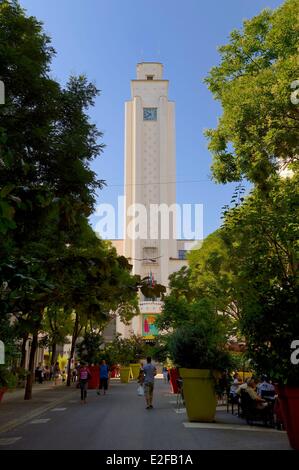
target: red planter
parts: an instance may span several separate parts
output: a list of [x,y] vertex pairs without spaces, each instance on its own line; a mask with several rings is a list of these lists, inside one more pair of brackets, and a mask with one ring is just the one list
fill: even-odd
[[0,403],[1,401],[3,397],[3,396],[7,390],[7,387],[4,387],[0,388]]
[[116,378],[117,376],[117,366],[111,366],[110,375],[111,378]]
[[176,394],[178,393],[178,390],[177,379],[179,379],[179,372],[177,368],[173,368],[169,370],[170,377],[170,381],[171,387],[173,393]]
[[100,382],[99,373],[99,366],[89,366],[88,368],[91,374],[91,378],[88,381],[88,389],[98,389],[99,387]]
[[283,387],[279,387],[279,398],[288,436],[291,447],[295,449],[295,450],[299,450],[299,387],[292,387],[287,386]]

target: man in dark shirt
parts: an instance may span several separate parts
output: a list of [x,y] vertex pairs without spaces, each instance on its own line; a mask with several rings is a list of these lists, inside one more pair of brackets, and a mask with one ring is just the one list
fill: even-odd
[[105,396],[108,387],[109,369],[105,361],[106,360],[102,360],[102,364],[101,364],[99,369],[100,377],[100,381],[99,390],[96,394],[100,395],[100,391],[102,387],[104,390],[104,394]]

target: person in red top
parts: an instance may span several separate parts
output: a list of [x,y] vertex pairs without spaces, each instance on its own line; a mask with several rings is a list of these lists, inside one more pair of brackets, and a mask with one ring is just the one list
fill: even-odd
[[79,382],[81,393],[81,404],[86,404],[88,381],[91,377],[91,374],[88,367],[87,367],[86,363],[81,363],[81,365],[79,371]]

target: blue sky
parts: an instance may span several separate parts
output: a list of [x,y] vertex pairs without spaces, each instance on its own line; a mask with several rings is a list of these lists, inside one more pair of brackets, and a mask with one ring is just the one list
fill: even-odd
[[[124,102],[130,98],[130,80],[136,77],[136,63],[144,61],[158,61],[164,63],[164,78],[170,80],[170,99],[176,101],[177,189],[177,200],[178,204],[201,203],[204,207],[204,237],[220,226],[221,207],[229,202],[236,184],[218,185],[210,180],[211,157],[207,149],[207,142],[203,134],[204,129],[216,126],[221,110],[219,104],[214,101],[203,80],[211,67],[219,62],[218,46],[227,42],[230,31],[235,28],[240,28],[244,19],[249,19],[266,7],[275,8],[283,3],[277,0],[84,0],[20,0],[21,5],[26,9],[28,14],[33,15],[43,22],[46,33],[50,35],[57,55],[53,62],[52,76],[63,84],[70,74],[85,74],[101,91],[101,96],[97,99],[95,108],[90,111],[92,119],[104,134],[105,152],[93,164],[93,168],[108,186],[98,194],[98,202],[117,205],[117,197],[123,193]],[[91,216],[91,222],[95,224],[96,218]]]

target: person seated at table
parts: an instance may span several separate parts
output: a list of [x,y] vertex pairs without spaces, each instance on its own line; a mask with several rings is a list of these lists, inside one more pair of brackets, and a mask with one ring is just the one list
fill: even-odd
[[255,400],[257,409],[263,409],[267,407],[268,405],[268,403],[257,394],[256,389],[256,383],[255,379],[251,379],[248,383],[248,386],[245,388],[246,394],[247,392],[251,399]]
[[266,375],[264,375],[261,377],[261,381],[258,385],[257,388],[257,392],[259,396],[267,395],[267,392],[269,392],[269,395],[274,395],[275,393],[275,389],[274,385],[270,383]]
[[242,390],[246,390],[248,386],[248,384],[252,378],[247,378],[244,383],[239,384],[238,388],[236,392],[239,397],[240,395]]
[[234,398],[238,396],[237,392],[239,388],[242,383],[242,381],[239,375],[237,373],[232,377],[234,378],[233,382],[230,387],[229,395]]

